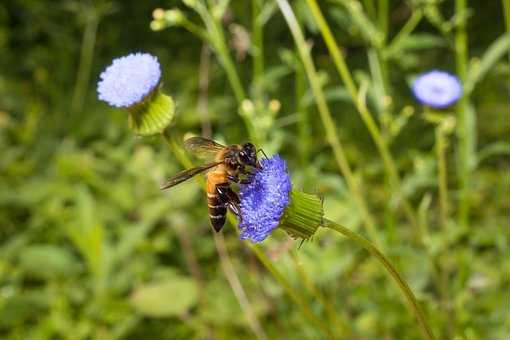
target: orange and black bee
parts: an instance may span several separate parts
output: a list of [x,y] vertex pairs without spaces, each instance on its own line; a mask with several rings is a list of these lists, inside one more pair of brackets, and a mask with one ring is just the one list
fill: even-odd
[[249,183],[251,170],[255,167],[260,167],[257,157],[257,151],[253,143],[235,144],[228,146],[224,146],[212,140],[200,137],[192,137],[183,142],[186,149],[199,157],[206,158],[212,158],[212,162],[201,166],[185,170],[177,174],[161,187],[161,189],[167,189],[185,181],[200,173],[207,171],[206,190],[210,222],[214,230],[218,233],[222,228],[226,219],[227,207],[236,215],[240,216],[239,198],[236,192],[231,187],[231,183]]

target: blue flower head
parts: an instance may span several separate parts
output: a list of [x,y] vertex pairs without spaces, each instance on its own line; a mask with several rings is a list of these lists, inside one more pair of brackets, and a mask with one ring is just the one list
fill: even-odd
[[250,239],[254,242],[262,242],[279,224],[282,216],[290,200],[290,195],[292,187],[290,178],[287,170],[287,166],[285,161],[277,155],[267,159],[263,159],[260,161],[262,169],[256,170],[249,184],[241,185],[240,196],[241,221],[239,225],[241,232],[241,240]]
[[129,107],[140,102],[154,90],[159,84],[161,77],[161,72],[160,65],[157,58],[147,53],[134,53],[113,60],[113,63],[107,67],[105,71],[101,73],[97,89],[99,98],[114,107],[125,108]]
[[413,93],[419,102],[432,108],[441,109],[445,108],[455,103],[462,96],[462,85],[457,77],[446,72],[436,70],[432,70],[424,73],[417,77],[412,86]]

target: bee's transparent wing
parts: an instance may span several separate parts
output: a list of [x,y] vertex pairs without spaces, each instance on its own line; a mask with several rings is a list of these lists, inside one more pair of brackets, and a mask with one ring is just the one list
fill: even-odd
[[187,180],[193,177],[198,174],[203,172],[220,164],[222,163],[220,162],[216,162],[212,163],[197,167],[181,171],[174,176],[168,181],[160,188],[162,190],[170,188]]
[[217,153],[226,148],[222,145],[210,139],[205,138],[201,137],[192,137],[187,139],[184,143],[185,149],[194,155],[202,159],[210,159],[208,160],[214,159]]

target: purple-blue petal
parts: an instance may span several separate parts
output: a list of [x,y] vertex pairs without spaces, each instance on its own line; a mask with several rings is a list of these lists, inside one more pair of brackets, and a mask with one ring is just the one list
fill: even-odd
[[112,64],[105,69],[101,74],[97,89],[99,99],[108,103],[109,105],[122,108],[131,106],[142,101],[159,83],[161,78],[161,72],[160,65],[157,58],[147,53],[136,53],[114,59]]
[[433,108],[442,109],[447,107],[457,102],[462,95],[462,86],[458,78],[455,76],[446,72],[436,70],[432,70],[424,73],[418,76],[412,85],[412,89],[415,96],[418,101],[423,104]]
[[262,169],[256,170],[253,176],[250,184],[241,185],[240,195],[241,221],[239,225],[241,233],[240,238],[244,240],[249,239],[256,243],[263,241],[278,225],[286,207],[289,203],[289,197],[292,186],[285,161],[277,155],[267,159],[263,159],[260,161]]

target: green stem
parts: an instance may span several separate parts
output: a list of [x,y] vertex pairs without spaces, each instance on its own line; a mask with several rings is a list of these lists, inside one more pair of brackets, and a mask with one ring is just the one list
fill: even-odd
[[[510,0],[502,0],[503,7],[504,13],[505,25],[507,34],[510,34]],[[510,50],[508,56],[510,62]]]
[[313,297],[323,305],[326,311],[330,325],[329,327],[334,329],[330,330],[335,334],[340,333],[341,335],[350,339],[357,338],[350,326],[352,324],[345,320],[347,316],[343,315],[337,315],[337,314],[331,302],[323,295],[303,268],[303,267],[294,251],[289,253],[292,259],[297,272],[299,275],[301,281],[307,289],[312,293]]
[[324,219],[323,226],[324,227],[332,229],[342,234],[366,250],[378,260],[384,267],[401,291],[414,314],[422,331],[425,338],[431,340],[435,339],[434,335],[427,322],[424,314],[415,296],[406,282],[387,258],[387,257],[380,252],[375,245],[374,245],[369,241],[351,230],[327,219]]
[[263,24],[260,19],[261,4],[261,0],[252,0],[252,43],[254,48],[253,55],[253,76],[255,87],[255,97],[258,98],[263,94],[263,90],[264,62],[263,26]]
[[97,29],[99,21],[98,15],[92,5],[89,6],[91,7],[86,9],[86,24],[82,40],[79,66],[77,74],[77,78],[73,94],[71,105],[71,112],[73,116],[80,114],[83,109],[83,106],[90,79],[90,72],[94,53]]
[[246,95],[239,76],[235,67],[235,65],[232,59],[227,46],[224,33],[220,23],[212,16],[210,14],[208,10],[199,0],[195,8],[202,19],[207,28],[210,40],[220,61],[224,68],[239,106],[246,97]]
[[446,149],[446,142],[445,137],[443,133],[441,123],[435,128],[437,165],[438,177],[439,205],[440,205],[440,217],[441,225],[444,232],[447,227],[448,205],[447,173],[445,153]]
[[388,24],[389,8],[389,4],[388,0],[379,0],[378,2],[379,4],[378,15],[379,28],[383,33],[386,40],[388,33]]
[[[462,227],[467,228],[469,223],[470,197],[471,157],[472,149],[471,142],[474,137],[470,122],[469,101],[467,94],[464,94],[459,101],[457,106],[458,112],[458,126],[457,130],[458,156],[458,169],[460,186],[458,215],[459,223]],[[456,30],[455,37],[455,45],[457,74],[460,79],[461,83],[466,83],[467,77],[468,54],[467,47],[466,18],[465,14],[467,9],[467,0],[455,0],[455,11],[457,16],[461,18]]]
[[[449,206],[447,180],[446,154],[447,141],[443,130],[443,126],[441,123],[435,128],[436,142],[436,152],[438,172],[439,209],[440,211],[440,222],[443,233],[447,233],[448,213]],[[447,329],[448,333],[448,338],[451,338],[454,321],[450,310],[449,281],[449,275],[448,270],[442,261],[436,258],[437,266],[437,280],[442,301],[441,305],[446,316],[447,314],[448,325]],[[448,247],[445,247],[440,257],[447,258],[448,256]]]
[[353,101],[375,144],[381,156],[387,174],[391,184],[401,199],[402,204],[407,217],[418,230],[418,223],[414,211],[411,204],[403,195],[401,182],[395,162],[384,139],[381,134],[378,127],[369,110],[360,96],[344,57],[338,45],[335,40],[331,31],[316,1],[317,0],[306,0],[325,41],[337,70]]
[[370,237],[380,245],[380,239],[375,227],[375,222],[369,210],[358,183],[354,177],[348,161],[342,144],[338,136],[335,124],[333,120],[316,70],[307,45],[296,18],[287,0],[276,0],[281,11],[292,33],[313,93],[326,134],[326,139],[332,148],[337,163],[347,183],[348,188],[356,202],[359,209],[365,226]]
[[375,19],[376,13],[375,5],[374,4],[373,0],[362,0],[364,6],[368,14],[371,19]]
[[[315,316],[306,302],[303,298],[274,266],[264,252],[257,246],[249,242],[245,242],[245,243],[260,261],[285,290],[293,302],[298,305],[306,318],[312,323],[323,331],[327,336],[333,338],[327,326],[319,319]],[[163,139],[179,162],[186,168],[191,168],[193,164],[176,141],[170,135],[169,129],[166,129],[162,134]],[[227,217],[231,225],[236,226],[236,218],[230,214]],[[203,185],[203,179],[197,176],[197,180]],[[239,231],[235,228],[237,233]]]
[[316,326],[322,330],[328,337],[333,338],[333,336],[330,331],[326,324],[315,316],[304,299],[301,294],[297,292],[285,278],[274,266],[271,262],[269,258],[262,252],[258,246],[248,242],[248,246],[255,254],[261,262],[286,291],[289,296],[301,309],[303,313],[307,318],[310,321]]
[[[244,101],[247,97],[240,78],[228,48],[223,29],[221,25],[221,19],[216,19],[211,15],[209,10],[199,0],[194,8],[195,8],[207,28],[207,41],[210,42],[217,57],[224,69],[237,102],[238,107],[241,108]],[[245,115],[241,114],[244,123],[251,141],[257,145],[261,145],[261,139],[254,126],[253,122]]]
[[396,36],[392,40],[386,49],[386,56],[392,55],[403,41],[412,33],[419,23],[423,17],[423,12],[419,9],[414,11],[409,19]]
[[306,105],[302,102],[306,92],[306,80],[303,69],[301,64],[297,64],[295,68],[295,109],[298,114],[299,118],[298,123],[298,130],[299,140],[301,141],[301,145],[299,148],[300,156],[303,166],[307,166],[309,158],[309,146],[311,145],[310,138],[310,127],[308,109]]
[[183,18],[181,23],[182,27],[183,27],[191,33],[197,36],[204,41],[210,42],[210,40],[208,36],[207,35],[206,31],[186,18]]

